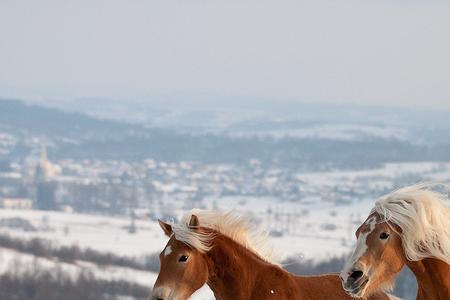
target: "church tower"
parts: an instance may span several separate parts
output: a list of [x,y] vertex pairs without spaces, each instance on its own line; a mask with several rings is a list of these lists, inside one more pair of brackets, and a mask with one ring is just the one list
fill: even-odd
[[35,172],[36,195],[35,204],[35,208],[42,210],[56,210],[57,208],[55,196],[56,187],[56,183],[52,179],[55,174],[55,169],[53,165],[48,160],[46,148],[44,144],[42,144],[41,147],[40,159]]

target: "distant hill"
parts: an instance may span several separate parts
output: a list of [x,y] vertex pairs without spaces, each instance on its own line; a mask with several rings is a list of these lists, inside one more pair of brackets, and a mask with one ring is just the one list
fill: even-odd
[[97,135],[102,136],[112,136],[125,135],[132,131],[140,130],[140,127],[108,120],[100,120],[78,113],[68,113],[56,109],[34,105],[28,105],[22,102],[13,100],[0,100],[0,128],[7,128],[12,131],[18,130],[38,134],[80,138],[84,138]]
[[76,112],[95,117],[151,127],[170,129],[193,134],[208,133],[236,136],[252,136],[252,135],[277,137],[288,136],[299,138],[311,137],[322,139],[356,139],[379,138],[388,139],[393,138],[407,140],[414,144],[444,144],[450,142],[450,110],[420,107],[361,105],[322,103],[309,103],[297,101],[285,101],[274,99],[257,99],[246,97],[220,97],[212,95],[163,95],[143,100],[88,99],[41,101],[36,103],[70,112]]
[[211,133],[196,134],[160,128],[147,128],[141,125],[109,120],[103,120],[77,113],[71,113],[12,100],[0,100],[0,131],[14,135],[19,141],[15,149],[2,158],[13,159],[23,157],[35,147],[30,141],[37,137],[44,138],[52,144],[50,155],[54,158],[87,158],[133,160],[149,158],[168,161],[179,161],[184,160],[211,163],[240,163],[247,162],[251,159],[258,159],[264,164],[271,164],[302,169],[345,168],[364,168],[376,166],[383,162],[402,161],[450,161],[450,145],[446,142],[432,146],[412,143],[394,136],[384,137],[370,136],[347,140],[311,135],[300,138],[295,137],[246,135],[238,137],[229,134]]

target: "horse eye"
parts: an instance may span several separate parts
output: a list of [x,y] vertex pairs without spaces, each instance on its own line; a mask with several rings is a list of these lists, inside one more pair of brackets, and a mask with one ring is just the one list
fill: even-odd
[[188,260],[188,256],[186,255],[181,255],[179,259],[179,262],[186,262]]
[[380,234],[380,239],[383,239],[384,240],[389,238],[389,233],[384,232]]

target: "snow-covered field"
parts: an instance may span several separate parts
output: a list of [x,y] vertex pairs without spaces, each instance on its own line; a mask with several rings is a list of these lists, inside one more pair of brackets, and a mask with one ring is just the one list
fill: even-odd
[[[91,263],[78,261],[74,264],[56,261],[51,259],[36,257],[32,255],[21,253],[0,247],[0,274],[7,272],[13,268],[13,263],[15,266],[14,270],[20,269],[23,272],[29,271],[36,267],[40,269],[46,269],[53,270],[58,269],[74,278],[78,277],[83,272],[88,272],[93,275],[96,279],[109,280],[126,281],[150,287],[156,282],[157,274],[152,272],[141,271],[122,267],[100,267]],[[192,300],[205,300],[214,299],[212,292],[206,285],[192,296]]]
[[[158,252],[163,249],[167,239],[155,221],[135,221],[138,229],[135,234],[128,234],[129,219],[85,215],[73,213],[33,211],[7,210],[0,210],[0,219],[16,217],[26,219],[39,230],[30,232],[8,228],[0,228],[0,232],[27,239],[37,237],[51,240],[56,245],[71,245],[75,244],[83,248],[90,248],[106,252],[112,252],[119,255],[136,256]],[[329,208],[317,206],[302,222],[297,224],[301,225],[295,233],[286,234],[280,237],[269,237],[275,251],[283,258],[290,256],[306,259],[319,259],[347,253],[349,245],[345,244],[342,239],[350,234],[345,226],[340,226],[331,233],[322,233],[316,225],[330,218],[335,218],[334,222],[338,223],[345,220],[345,207],[337,209],[337,217],[330,217]],[[90,270],[97,278],[116,280],[120,279],[141,284],[150,288],[156,279],[156,273],[140,271],[125,268],[111,267],[102,268],[86,262],[77,262],[77,264],[59,263],[62,269],[73,274],[77,274],[83,270]],[[50,267],[56,265],[55,261],[24,254],[9,250],[0,248],[0,272],[8,271],[8,263],[12,263],[17,260],[27,263],[31,262]],[[227,201],[237,201],[232,205],[219,205],[220,209],[235,207],[253,216],[258,216],[258,211],[264,214],[265,207],[274,199],[268,198],[263,199],[249,198],[243,206],[241,199],[223,199]],[[205,287],[194,295],[192,299],[198,300],[213,299],[212,293],[209,288]],[[363,213],[368,206],[362,205],[354,209]],[[296,207],[296,203],[289,203],[285,208]]]
[[78,261],[73,264],[40,257],[36,257],[32,255],[18,252],[10,249],[0,248],[0,273],[6,272],[11,269],[13,264],[18,264],[23,270],[21,271],[27,271],[27,268],[32,268],[36,265],[42,268],[46,268],[50,269],[58,266],[64,273],[69,274],[75,278],[82,272],[85,271],[91,272],[97,279],[112,280],[121,280],[128,281],[131,277],[133,282],[134,282],[145,286],[156,280],[156,274],[149,272],[120,267],[100,267],[92,263]]
[[[136,221],[137,233],[133,234],[128,233],[129,220],[125,219],[86,215],[71,213],[35,211],[7,210],[1,209],[0,218],[21,218],[29,221],[39,230],[35,231],[26,231],[1,227],[0,232],[27,239],[36,237],[50,240],[56,245],[77,245],[83,248],[90,248],[105,252],[112,252],[116,254],[127,256],[140,256],[161,251],[167,240],[155,221]],[[316,205],[317,210],[313,210],[298,223],[300,227],[294,232],[278,237],[271,237],[272,241],[277,247],[285,242],[290,247],[281,247],[283,258],[301,252],[311,258],[317,255],[325,257],[328,251],[317,251],[315,243],[311,244],[311,240],[316,240],[323,249],[324,242],[333,244],[333,255],[338,254],[335,246],[341,244],[341,239],[346,237],[345,226],[339,226],[335,233],[322,232],[319,227],[326,222],[338,223],[343,222],[347,223],[345,211],[348,211],[348,207],[329,208],[325,205]],[[239,205],[240,210],[247,211],[247,214],[257,217],[258,213],[257,208],[270,204],[271,199],[247,198],[245,206]],[[362,214],[370,208],[366,202],[359,205],[352,207],[352,211]],[[288,203],[283,206],[286,210],[295,209],[296,203]],[[302,245],[306,241],[312,251],[308,251]],[[261,208],[261,214],[266,214]]]
[[[287,201],[272,197],[255,197],[231,196],[205,200],[206,207],[224,210],[236,209],[249,217],[271,233],[269,239],[280,259],[295,257],[306,260],[320,260],[348,253],[353,246],[355,229],[368,214],[376,197],[356,198],[349,196],[350,200],[344,204],[331,201],[319,191],[335,188],[357,191],[365,188],[375,190],[389,190],[399,183],[406,182],[412,178],[429,181],[439,181],[445,183],[450,182],[450,164],[428,163],[387,164],[379,169],[360,171],[335,171],[297,174],[296,179],[310,195],[298,201]],[[77,245],[82,248],[90,248],[104,252],[111,252],[117,255],[136,257],[159,252],[163,249],[167,240],[155,220],[136,220],[137,231],[133,234],[129,233],[130,220],[126,218],[88,215],[73,213],[0,209],[0,219],[17,218],[28,220],[37,230],[29,231],[7,227],[0,227],[0,234],[8,234],[17,238],[31,239],[36,237],[50,240],[56,245]],[[156,274],[123,268],[102,268],[81,262],[74,264],[62,264],[62,268],[72,273],[87,268],[100,278],[123,279],[151,287],[156,279]],[[32,256],[0,248],[0,272],[5,272],[8,268],[8,264],[16,258],[25,262],[35,260]],[[165,199],[164,204],[171,209],[172,215],[181,216],[184,212],[182,203],[175,199]],[[192,299],[210,299],[212,295],[208,288],[204,288]],[[51,260],[40,258],[36,260],[44,266],[54,264]],[[318,192],[316,197],[311,196],[313,190]]]
[[233,130],[228,134],[233,137],[259,136],[263,137],[268,136],[276,138],[288,137],[301,139],[304,138],[314,138],[335,140],[348,141],[356,140],[370,137],[374,137],[388,139],[394,139],[405,140],[410,137],[406,129],[399,127],[385,127],[361,124],[321,124],[306,126],[304,128],[290,129],[279,129],[251,131],[250,132]]

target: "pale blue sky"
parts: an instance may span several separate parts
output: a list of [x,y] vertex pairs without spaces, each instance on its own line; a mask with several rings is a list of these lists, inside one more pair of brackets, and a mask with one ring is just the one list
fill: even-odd
[[450,1],[412,1],[313,0],[309,1],[261,0],[166,0],[44,1],[1,0],[0,8],[0,97],[71,99],[82,97],[102,97],[118,99],[151,99],[157,95],[197,95],[217,95],[222,99],[228,96],[305,101],[344,102],[370,104],[421,105],[435,107],[450,106]]

